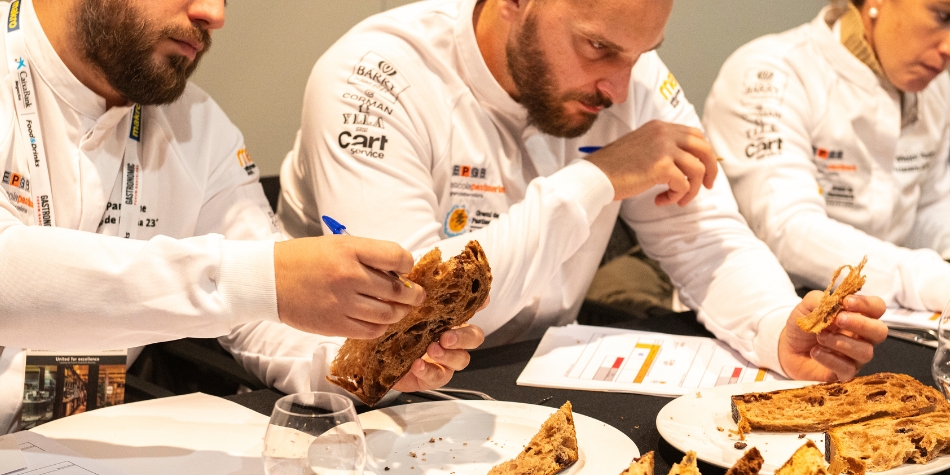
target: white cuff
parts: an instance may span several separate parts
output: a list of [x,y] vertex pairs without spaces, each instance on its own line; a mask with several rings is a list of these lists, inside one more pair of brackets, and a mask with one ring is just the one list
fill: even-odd
[[758,366],[768,368],[786,377],[788,376],[783,369],[779,360],[778,353],[778,346],[780,338],[794,307],[784,307],[767,314],[759,323],[753,343],[754,351],[758,361],[752,362]]
[[243,324],[261,320],[279,322],[278,318],[274,262],[274,243],[269,241],[234,241],[222,240],[221,245],[221,262],[216,280],[217,290],[232,317],[230,324],[231,329]]

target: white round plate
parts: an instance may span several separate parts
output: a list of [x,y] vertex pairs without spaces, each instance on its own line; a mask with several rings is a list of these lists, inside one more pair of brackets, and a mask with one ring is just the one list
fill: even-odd
[[[542,424],[558,408],[501,401],[441,401],[402,405],[368,412],[359,416],[366,438],[368,453],[366,469],[378,475],[400,474],[451,475],[484,475],[495,465],[515,457],[539,430]],[[640,454],[632,440],[614,427],[575,412],[574,417],[579,449],[579,461],[558,475],[597,475],[618,473],[627,468],[633,458]]]
[[[657,417],[657,428],[662,437],[679,450],[683,451],[694,450],[700,460],[728,469],[751,447],[756,446],[765,460],[760,474],[769,475],[779,468],[808,439],[812,440],[824,454],[825,438],[823,433],[806,433],[804,438],[800,438],[798,433],[781,433],[754,431],[745,435],[745,442],[749,446],[743,450],[734,448],[739,437],[729,432],[739,430],[732,418],[731,405],[731,396],[751,392],[763,392],[800,387],[817,383],[798,381],[765,381],[730,385],[701,390],[675,399],[663,407]],[[925,465],[907,464],[888,471],[874,473],[880,475],[929,474],[950,468],[950,456],[942,456]]]

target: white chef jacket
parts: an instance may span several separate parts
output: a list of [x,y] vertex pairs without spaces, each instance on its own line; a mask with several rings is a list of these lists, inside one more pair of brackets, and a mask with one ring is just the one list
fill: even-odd
[[[189,84],[183,96],[173,104],[143,108],[140,186],[142,200],[135,240],[117,238],[119,212],[108,204],[121,202],[119,172],[130,130],[131,106],[106,108],[105,100],[80,83],[63,63],[47,39],[29,1],[23,1],[21,16],[27,52],[32,68],[42,129],[49,161],[56,228],[34,226],[29,182],[31,168],[16,121],[9,68],[0,66],[3,87],[0,96],[0,232],[0,332],[0,376],[0,434],[13,429],[23,397],[25,356],[23,348],[80,352],[131,347],[188,336],[215,337],[237,330],[225,340],[262,378],[286,391],[309,385],[309,371],[301,371],[300,360],[308,368],[317,338],[278,324],[273,259],[274,220],[258,179],[259,172],[244,150],[243,136],[213,101],[195,85]],[[307,357],[257,352],[303,341],[311,345]],[[287,335],[285,342],[266,346],[260,341],[270,335]],[[5,36],[0,33],[0,51],[6,59]],[[274,376],[278,366],[288,375]]]
[[472,319],[488,333],[486,346],[540,336],[547,327],[574,321],[619,213],[635,230],[648,255],[658,260],[680,291],[680,297],[714,333],[754,363],[780,370],[776,352],[778,337],[797,299],[790,281],[770,251],[749,230],[736,207],[726,180],[718,179],[713,190],[703,190],[688,207],[653,205],[660,186],[622,202],[614,202],[612,185],[600,169],[583,159],[582,147],[606,145],[653,119],[700,127],[699,120],[676,81],[655,53],[645,53],[632,71],[629,100],[604,111],[591,130],[577,139],[548,137],[527,125],[526,111],[497,84],[483,60],[474,36],[472,17],[475,0],[442,0],[416,3],[370,17],[343,36],[315,65],[307,85],[299,141],[282,166],[282,195],[278,213],[286,233],[295,236],[320,234],[320,214],[326,214],[345,224],[352,234],[395,241],[418,254],[437,245],[446,257],[456,254],[472,238],[481,242],[492,268],[491,304]]
[[777,35],[762,36],[736,51],[723,66],[705,105],[704,122],[709,140],[720,155],[738,203],[755,234],[769,245],[797,285],[823,289],[837,266],[856,264],[867,254],[865,293],[882,296],[890,307],[898,305],[914,309],[941,310],[950,295],[950,267],[942,258],[950,257],[950,175],[947,164],[950,153],[950,78],[944,71],[921,93],[907,95],[909,114],[916,100],[917,121],[901,129],[902,108],[898,91],[842,46],[834,12],[828,6],[810,23]]

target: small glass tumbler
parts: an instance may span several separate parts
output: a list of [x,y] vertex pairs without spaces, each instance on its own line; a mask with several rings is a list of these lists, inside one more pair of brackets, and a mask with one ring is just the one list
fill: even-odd
[[932,375],[937,386],[948,400],[950,400],[950,301],[948,301],[938,320],[938,327],[937,332],[938,340],[938,344],[932,364]]
[[264,437],[263,461],[266,475],[362,475],[366,459],[366,447],[364,435],[352,401],[345,396],[329,393],[310,392],[289,395],[277,400]]

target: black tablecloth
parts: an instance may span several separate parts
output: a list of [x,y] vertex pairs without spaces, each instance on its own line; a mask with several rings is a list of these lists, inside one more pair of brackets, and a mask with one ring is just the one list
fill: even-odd
[[[661,438],[656,428],[656,415],[672,398],[617,393],[539,388],[516,385],[516,380],[533,354],[540,340],[533,340],[498,347],[473,351],[470,366],[454,375],[450,387],[482,391],[499,400],[511,401],[534,404],[550,397],[544,404],[555,408],[570,399],[575,412],[600,420],[617,428],[633,440],[641,452],[656,451],[656,474],[666,474],[672,464],[681,460],[684,455]],[[648,318],[638,318],[613,309],[587,304],[581,318],[583,323],[691,336],[712,336],[695,318],[693,313],[654,315]],[[883,371],[906,373],[927,384],[933,384],[929,368],[935,350],[913,343],[889,338],[877,347],[874,359],[862,369],[861,374],[870,374]],[[262,390],[227,398],[263,414],[270,414],[274,403],[282,394],[271,390]],[[430,401],[426,397],[414,394],[403,394],[394,404]],[[705,475],[723,474],[726,470],[700,462],[700,470]]]

